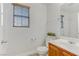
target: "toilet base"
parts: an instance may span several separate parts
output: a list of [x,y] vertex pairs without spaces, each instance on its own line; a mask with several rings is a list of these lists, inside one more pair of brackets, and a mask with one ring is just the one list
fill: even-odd
[[48,48],[44,46],[41,46],[37,48],[37,52],[39,56],[46,56],[48,51]]
[[48,54],[47,53],[41,54],[38,53],[39,56],[47,56]]

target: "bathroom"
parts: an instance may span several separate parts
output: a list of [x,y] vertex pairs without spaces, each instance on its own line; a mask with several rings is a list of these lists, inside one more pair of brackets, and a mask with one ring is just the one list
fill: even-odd
[[[14,2],[14,4],[10,3],[0,3],[0,15],[1,13],[0,20],[0,33],[1,35],[0,39],[3,39],[1,40],[0,41],[3,42],[0,47],[1,51],[0,49],[1,52],[0,55],[17,56],[29,56],[33,55],[36,56],[34,55],[38,56],[36,55],[40,56],[37,53],[37,48],[41,46],[44,46],[45,44],[45,42],[47,38],[47,33],[50,32],[55,33],[56,35],[56,39],[61,39],[59,38],[67,37],[71,38],[71,41],[75,41],[76,42],[77,40],[77,43],[79,38],[78,34],[79,36],[78,32],[79,30],[78,21],[79,23],[78,18],[78,13],[79,15],[78,11],[79,13],[78,9],[79,11],[78,5],[79,7],[79,3],[19,3],[15,4]],[[16,5],[20,5],[25,6],[29,8],[29,20],[28,25],[30,25],[26,27],[14,26],[13,27],[14,23],[13,21],[14,19],[14,15],[13,17],[14,11],[13,13],[14,9],[12,8]],[[62,17],[61,15],[63,15],[63,19]],[[62,22],[61,24],[61,20],[63,20]]]

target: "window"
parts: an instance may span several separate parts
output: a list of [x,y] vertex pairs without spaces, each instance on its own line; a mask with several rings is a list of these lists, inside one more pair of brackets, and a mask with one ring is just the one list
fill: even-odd
[[18,5],[14,4],[13,7],[13,27],[29,27],[29,7]]

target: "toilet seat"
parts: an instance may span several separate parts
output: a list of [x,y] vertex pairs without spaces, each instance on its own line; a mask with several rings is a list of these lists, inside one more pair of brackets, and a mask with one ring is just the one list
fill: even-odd
[[44,46],[41,46],[36,49],[39,51],[47,51],[48,49],[48,48]]

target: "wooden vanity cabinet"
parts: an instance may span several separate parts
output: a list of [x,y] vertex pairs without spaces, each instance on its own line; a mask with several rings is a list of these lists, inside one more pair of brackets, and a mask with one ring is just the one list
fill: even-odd
[[48,48],[48,56],[76,56],[76,55],[70,52],[65,50],[65,49],[59,47],[53,44],[49,43]]
[[49,44],[48,48],[49,46],[48,51],[48,55],[51,56],[62,56],[62,54],[60,50],[61,49],[59,49],[52,44],[49,43]]

